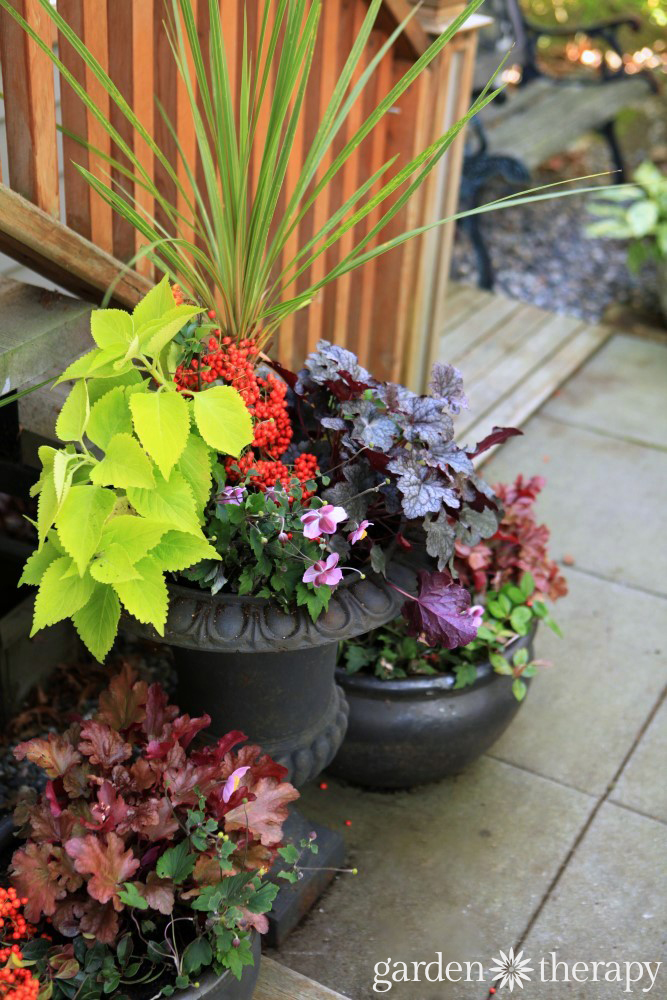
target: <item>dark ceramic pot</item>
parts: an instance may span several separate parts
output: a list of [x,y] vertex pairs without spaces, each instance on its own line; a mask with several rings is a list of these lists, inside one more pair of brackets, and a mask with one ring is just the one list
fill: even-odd
[[[220,595],[170,584],[170,607],[164,637],[159,637],[151,627],[131,621],[129,629],[173,646],[178,674],[177,702],[182,710],[198,716],[206,711],[212,718],[211,732],[217,736],[239,728],[288,770],[290,780],[299,787],[317,776],[332,760],[343,739],[347,722],[347,707],[343,693],[334,680],[338,641],[363,634],[395,617],[405,598],[378,576],[346,582],[333,593],[327,612],[314,623],[304,609],[287,615],[269,600]],[[415,583],[411,571],[396,566],[392,579],[405,590]]]
[[199,987],[192,987],[174,994],[175,1000],[251,1000],[254,994],[259,974],[261,957],[261,942],[259,934],[255,934],[252,947],[254,965],[245,967],[239,981],[228,970],[219,977],[212,972],[207,973],[201,977]]
[[[459,773],[491,747],[512,721],[520,706],[511,690],[512,679],[496,674],[489,662],[478,665],[476,681],[470,686],[454,691],[454,677],[450,675],[389,681],[362,674],[349,675],[341,669],[336,670],[337,681],[344,689],[350,707],[349,724],[343,745],[328,770],[330,774],[362,787],[381,789],[404,789],[431,782]],[[526,646],[532,659],[534,631],[529,636],[518,639],[510,646],[511,654]]]

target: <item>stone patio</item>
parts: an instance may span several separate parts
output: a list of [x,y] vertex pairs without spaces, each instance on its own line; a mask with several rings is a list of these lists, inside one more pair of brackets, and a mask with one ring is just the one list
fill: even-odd
[[[535,972],[521,995],[540,1000],[607,1000],[635,995],[666,996],[667,968],[663,963],[651,991],[648,975],[635,984],[602,981],[543,983],[538,980],[540,959],[590,963],[663,962],[667,959],[667,671],[664,637],[667,624],[667,583],[664,536],[667,505],[667,345],[616,334],[525,427],[525,435],[506,444],[484,470],[491,482],[539,472],[549,480],[538,509],[552,529],[552,554],[565,565],[571,592],[555,609],[565,639],[542,633],[537,654],[554,662],[535,682],[525,706],[508,733],[471,770],[453,780],[403,793],[367,793],[329,781],[327,789],[310,788],[303,797],[307,814],[344,832],[358,876],[342,875],[277,956],[280,961],[356,1000],[374,997],[374,965],[388,960],[432,962],[440,951],[444,962],[480,962],[486,973],[500,949],[523,947]],[[480,1000],[488,995],[487,983],[394,983],[388,995],[399,1000]]]

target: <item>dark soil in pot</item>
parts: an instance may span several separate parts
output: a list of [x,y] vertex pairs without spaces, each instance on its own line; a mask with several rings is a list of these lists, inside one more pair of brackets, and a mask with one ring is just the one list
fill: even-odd
[[[342,668],[336,671],[337,682],[345,691],[350,710],[348,730],[341,749],[328,769],[329,773],[353,784],[375,789],[406,789],[459,773],[490,748],[510,724],[520,706],[511,690],[512,678],[496,674],[489,662],[478,664],[476,681],[467,687],[454,691],[454,676],[422,677],[388,681],[364,674],[349,675]],[[509,648],[513,653],[525,646],[532,660],[534,632],[515,641]]]

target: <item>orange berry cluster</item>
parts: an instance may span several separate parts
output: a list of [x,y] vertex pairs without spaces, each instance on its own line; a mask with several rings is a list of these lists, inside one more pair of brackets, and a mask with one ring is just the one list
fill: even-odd
[[22,961],[23,957],[18,941],[33,937],[36,929],[26,921],[20,908],[27,903],[27,898],[19,898],[14,888],[0,888],[0,967],[0,998],[11,998],[11,1000],[36,1000],[40,987],[39,981],[32,974],[28,968],[21,968],[9,963],[13,956],[14,963]]
[[[280,483],[288,494],[293,479],[297,478],[302,484],[313,478],[318,472],[317,458],[313,455],[307,454],[299,455],[295,461],[292,472],[282,461],[257,459],[251,452],[238,459],[228,457],[225,461],[229,482],[233,483],[245,478],[251,469],[255,470],[251,477],[252,481],[264,492]],[[302,503],[306,502],[314,495],[314,491],[310,491],[303,489]]]

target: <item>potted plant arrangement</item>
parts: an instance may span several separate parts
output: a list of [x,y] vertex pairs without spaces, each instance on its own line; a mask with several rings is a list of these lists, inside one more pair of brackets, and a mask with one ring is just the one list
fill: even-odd
[[357,785],[381,788],[407,788],[460,772],[498,739],[515,715],[526,694],[529,681],[543,662],[534,659],[533,641],[540,621],[560,634],[545,602],[567,594],[567,587],[557,565],[547,556],[548,528],[536,521],[534,503],[545,482],[538,476],[525,481],[520,475],[513,485],[497,484],[494,489],[505,511],[495,536],[474,545],[455,542],[454,573],[474,602],[468,611],[478,627],[474,639],[456,650],[448,648],[427,624],[416,639],[400,620],[382,627],[360,639],[342,643],[337,678],[347,694],[351,716],[346,738],[329,772]]
[[263,877],[280,853],[293,867],[285,876],[295,878],[301,853],[316,847],[306,840],[300,848],[282,845],[282,829],[288,806],[299,794],[285,779],[285,770],[254,745],[243,745],[245,734],[235,731],[196,749],[192,740],[207,728],[210,718],[181,715],[158,684],[147,686],[126,667],[100,696],[98,713],[60,733],[18,744],[14,753],[39,765],[49,778],[43,794],[26,796],[17,807],[15,821],[25,842],[13,855],[9,889],[0,892],[0,996],[5,996],[4,984],[13,984],[15,998],[94,999],[109,995],[127,1000],[173,996],[242,1000],[252,997],[260,961],[259,935],[267,929],[267,914],[278,889]]
[[663,315],[667,320],[667,175],[648,160],[639,166],[633,175],[633,185],[608,189],[591,199],[589,210],[597,219],[587,226],[587,236],[631,241],[628,251],[628,265],[633,272],[638,272],[646,263],[655,262],[658,270],[658,290]]

